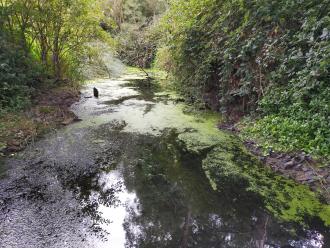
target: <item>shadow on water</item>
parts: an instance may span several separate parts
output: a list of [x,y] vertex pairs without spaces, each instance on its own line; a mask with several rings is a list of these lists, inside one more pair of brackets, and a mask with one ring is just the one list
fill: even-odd
[[[160,137],[146,135],[122,133],[110,131],[107,135],[123,141],[117,158],[109,163],[105,162],[109,160],[108,152],[97,154],[98,162],[102,170],[98,173],[79,182],[76,187],[80,189],[80,196],[85,206],[86,213],[94,219],[96,227],[110,234],[108,241],[116,247],[256,247],[285,247],[282,245],[294,244],[294,240],[299,237],[299,228],[288,225],[284,226],[277,222],[264,211],[262,201],[254,194],[239,190],[233,185],[227,185],[227,192],[217,193],[213,190],[201,168],[203,156],[186,153],[177,138],[178,134],[175,129],[166,129]],[[101,129],[96,132],[96,137],[100,138],[105,136]],[[287,247],[322,247],[320,246],[305,246],[293,245]],[[300,244],[306,245],[309,241]],[[309,233],[315,236],[319,234]]]
[[[130,77],[118,80],[104,80],[95,83],[101,94],[99,99],[90,98],[84,99],[77,105],[75,111],[84,120],[40,142],[22,154],[22,158],[11,161],[11,166],[24,165],[5,181],[0,183],[0,187],[6,188],[0,194],[0,228],[5,231],[0,233],[0,248],[2,242],[9,247],[47,247],[94,247],[98,248],[113,247],[152,247],[186,248],[237,247],[271,248],[290,247],[323,248],[329,246],[329,231],[317,222],[309,232],[303,225],[281,222],[267,211],[262,197],[246,189],[245,181],[225,181],[225,188],[215,190],[202,167],[203,161],[219,142],[212,123],[205,128],[206,135],[211,136],[211,146],[204,146],[204,137],[198,136],[198,128],[206,123],[201,120],[185,115],[180,107],[165,97],[159,97],[160,88],[156,81]],[[186,135],[196,138],[191,148],[198,146],[202,152],[196,153],[188,150],[182,140]],[[243,164],[248,158],[228,149],[235,156],[235,162]],[[88,96],[95,85],[87,85],[84,94]],[[220,167],[215,173],[221,173]]]
[[160,85],[159,84],[156,79],[151,78],[147,78],[145,79],[134,79],[130,80],[125,84],[122,86],[127,87],[132,87],[136,89],[145,100],[153,100],[156,93],[160,91],[161,89]]

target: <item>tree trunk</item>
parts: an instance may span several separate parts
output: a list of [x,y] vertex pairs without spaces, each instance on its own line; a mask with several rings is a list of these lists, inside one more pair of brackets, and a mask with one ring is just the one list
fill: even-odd
[[269,217],[267,214],[263,213],[259,213],[258,215],[257,213],[257,218],[258,218],[253,231],[253,237],[255,244],[256,248],[264,248],[267,238],[267,227],[269,219]]
[[41,54],[41,58],[42,64],[46,67],[48,67],[48,48],[47,44],[46,39],[42,34],[40,40]]
[[61,65],[60,56],[59,41],[59,37],[60,27],[58,27],[56,31],[54,36],[53,49],[53,59],[54,75],[57,80],[61,79]]
[[54,75],[56,79],[61,79],[61,70],[60,57],[58,51],[54,51],[53,56],[53,63],[54,71]]

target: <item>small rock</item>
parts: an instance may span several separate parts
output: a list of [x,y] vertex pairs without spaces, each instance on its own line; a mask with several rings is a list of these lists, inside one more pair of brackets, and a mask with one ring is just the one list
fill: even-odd
[[312,178],[305,181],[308,183],[309,183],[309,184],[314,182],[318,180],[314,178]]
[[295,157],[295,161],[298,163],[302,163],[305,159],[305,156],[303,155],[297,155],[299,156]]
[[312,163],[313,161],[312,157],[310,155],[306,155],[305,158],[306,161]]
[[328,184],[330,184],[330,175],[325,179]]
[[77,119],[76,117],[73,121],[75,122],[79,122],[83,120],[81,119],[77,117]]
[[67,125],[71,124],[74,120],[74,118],[68,118],[64,120],[61,124],[63,125]]
[[303,173],[297,176],[297,180],[300,181],[304,181],[302,182],[308,181],[306,182],[314,180],[314,177],[313,172],[310,171],[306,173]]
[[287,155],[284,157],[284,161],[288,162],[289,161],[291,160],[291,156]]
[[138,167],[142,167],[144,163],[144,160],[142,159],[138,159],[137,164]]
[[20,142],[16,140],[11,140],[13,141],[8,142],[8,146],[15,146],[16,147],[20,146]]
[[283,158],[284,155],[282,154],[280,154],[275,158],[279,159]]
[[295,162],[292,160],[290,161],[285,163],[284,165],[284,169],[291,169],[295,166]]
[[14,153],[20,151],[22,148],[18,146],[8,146],[6,149],[7,152]]

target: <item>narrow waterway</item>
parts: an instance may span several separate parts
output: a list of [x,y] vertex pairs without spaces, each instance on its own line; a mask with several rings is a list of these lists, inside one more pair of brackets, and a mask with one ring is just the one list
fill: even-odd
[[[81,121],[48,135],[30,146],[23,152],[7,160],[1,167],[0,172],[6,169],[0,180],[0,247],[9,248],[70,248],[173,247],[196,247],[200,248],[223,247],[265,247],[269,248],[290,247],[322,248],[330,247],[329,231],[321,217],[314,218],[308,206],[301,205],[308,214],[299,209],[293,213],[289,207],[275,206],[273,202],[262,197],[276,178],[269,178],[270,183],[261,185],[255,183],[254,187],[263,189],[259,196],[240,182],[228,180],[218,181],[213,178],[212,173],[229,174],[223,168],[215,172],[204,164],[210,152],[216,153],[219,146],[226,157],[240,156],[236,151],[235,142],[229,145],[223,142],[235,138],[216,129],[217,116],[209,113],[188,113],[186,107],[174,98],[170,92],[163,91],[157,82],[145,79],[142,74],[127,71],[115,79],[102,79],[89,82],[83,89],[81,101],[72,107]],[[93,87],[97,87],[101,95],[98,99],[91,97]],[[246,159],[240,157],[232,160],[238,161]],[[289,198],[298,205],[296,198]],[[273,175],[268,172],[264,175]]]

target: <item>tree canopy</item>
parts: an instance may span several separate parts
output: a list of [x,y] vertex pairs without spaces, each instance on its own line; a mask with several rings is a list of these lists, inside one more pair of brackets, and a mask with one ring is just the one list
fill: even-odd
[[107,36],[100,26],[100,21],[105,18],[101,4],[102,3],[91,0],[0,0],[0,33],[1,39],[0,44],[0,48],[2,52],[0,56],[0,68],[1,72],[0,77],[0,91],[1,89],[0,104],[1,108],[26,106],[31,92],[38,84],[45,83],[49,77],[59,82],[64,79],[75,80],[79,79],[81,68],[89,53],[90,48],[89,43],[99,39],[106,40]]
[[28,53],[30,53],[39,60],[40,60],[46,69],[59,79],[72,73],[81,56],[89,41],[96,39],[100,36],[101,29],[99,23],[103,15],[100,5],[91,0],[51,0],[47,1],[37,0],[1,0],[2,27],[12,38],[16,39],[19,45]]

